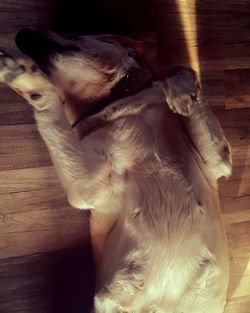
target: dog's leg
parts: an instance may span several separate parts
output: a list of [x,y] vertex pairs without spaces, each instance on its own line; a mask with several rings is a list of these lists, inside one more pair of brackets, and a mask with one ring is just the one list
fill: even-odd
[[[82,203],[82,194],[84,194],[84,186],[87,185],[92,190],[96,191],[101,190],[100,182],[91,177],[96,174],[89,171],[85,160],[80,142],[72,131],[64,111],[63,104],[63,98],[49,80],[30,59],[20,59],[16,60],[6,54],[0,53],[0,82],[4,83],[21,95],[34,107],[35,117],[39,131],[47,146],[64,188],[67,194],[69,201],[73,206],[81,208],[88,208],[87,204]],[[115,221],[116,213],[97,213],[93,211],[91,217],[90,224],[91,234],[94,256],[96,261],[99,259],[103,242],[106,234],[109,230]],[[79,190],[79,186],[83,188]],[[93,184],[95,188],[91,187]]]
[[103,248],[103,245],[106,237],[111,230],[117,220],[118,214],[114,212],[112,213],[105,213],[94,210],[91,211],[90,222],[90,232],[92,243],[94,255],[95,265],[97,269],[99,264],[101,260],[101,256]]
[[209,107],[208,104],[203,101],[200,89],[194,71],[180,66],[171,69],[163,83],[163,89],[168,105],[172,111],[181,115],[186,129],[189,134],[205,165],[212,179],[218,180],[217,179],[222,176],[228,177],[231,173],[231,152],[229,144],[226,139],[217,119]]
[[59,94],[57,90],[48,79],[38,68],[33,62],[28,59],[16,59],[1,53],[0,58],[0,81],[7,84],[11,88],[25,98],[33,107],[38,129],[47,146],[53,161],[57,169],[62,182],[68,194],[70,185],[76,178],[86,173],[82,173],[85,169],[83,165],[82,151],[79,148],[79,143],[72,130],[65,116],[63,105],[63,99]]

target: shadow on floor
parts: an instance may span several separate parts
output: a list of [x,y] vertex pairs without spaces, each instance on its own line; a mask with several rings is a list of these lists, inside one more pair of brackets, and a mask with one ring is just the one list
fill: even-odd
[[122,0],[118,1],[114,0],[87,0],[83,1],[71,0],[56,0],[52,16],[52,25],[54,30],[60,32],[70,32],[76,34],[87,34],[108,33],[127,34],[139,31],[147,31],[153,29],[152,8],[153,0]]
[[7,313],[14,312],[23,313],[33,312],[38,313],[87,313],[91,311],[93,301],[95,276],[94,271],[90,245],[86,244],[65,250],[51,253],[46,253],[19,257],[0,260],[0,313]]

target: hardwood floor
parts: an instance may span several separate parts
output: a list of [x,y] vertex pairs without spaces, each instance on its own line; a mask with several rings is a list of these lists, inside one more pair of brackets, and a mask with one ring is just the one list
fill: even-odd
[[215,112],[221,123],[233,150],[233,174],[229,180],[221,179],[220,184],[220,195],[223,218],[227,234],[230,251],[230,259],[231,263],[230,274],[230,283],[228,293],[228,302],[225,313],[248,313],[250,310],[250,223],[250,134],[250,109],[238,109],[236,110],[220,110]]
[[[157,43],[149,36],[142,33],[138,36],[145,39],[149,52],[147,57],[156,73],[158,69],[156,58],[157,52],[153,48],[157,46],[161,69],[175,63],[189,64],[189,60],[186,52],[186,45],[190,43],[199,50],[199,56],[203,85],[208,101],[213,107],[233,148],[233,157],[234,169],[231,179],[220,181],[220,194],[223,217],[230,247],[231,265],[230,284],[228,294],[228,302],[225,313],[250,313],[250,307],[250,109],[236,109],[240,107],[247,107],[250,93],[246,83],[242,88],[239,77],[247,77],[250,66],[250,32],[249,28],[250,12],[250,1],[198,1],[196,11],[192,6],[186,13],[186,18],[197,13],[198,19],[198,28],[189,30],[198,32],[198,42],[184,38],[176,3],[181,2],[156,0],[153,6],[152,20],[147,27],[156,32]],[[85,268],[85,287],[79,288],[87,288],[86,284],[91,284],[90,278],[86,274],[92,259],[89,252],[88,214],[70,208],[61,187],[45,146],[36,130],[30,107],[21,98],[5,87],[0,86],[0,232],[0,313],[26,313],[33,309],[34,313],[58,313],[47,297],[53,297],[53,293],[43,289],[39,298],[33,296],[27,299],[38,299],[29,304],[19,301],[18,295],[13,301],[14,293],[10,286],[3,293],[4,278],[3,258],[8,260],[14,270],[13,259],[8,258],[41,253],[32,263],[40,262],[39,256],[51,260],[49,252],[54,251],[72,251],[72,247],[81,245],[85,252],[79,258]],[[64,7],[57,20],[55,16],[60,2],[55,2],[53,7],[50,1],[20,0],[0,1],[0,47],[14,48],[14,34],[22,27],[34,27],[45,29],[52,27],[67,30],[67,25],[62,22],[63,13],[70,4],[64,1]],[[69,30],[76,30],[80,22],[73,24],[69,23]],[[243,91],[245,96],[240,105],[237,96]],[[133,31],[144,31],[137,22]],[[44,301],[48,304],[44,308],[36,306]],[[66,273],[68,261],[63,259],[66,267],[62,270]],[[40,281],[38,279],[36,286],[38,293]],[[52,290],[57,290],[55,279]],[[47,270],[46,278],[50,276],[51,270]],[[60,21],[59,26],[54,25],[55,20]],[[21,290],[24,285],[18,285]],[[71,281],[73,287],[75,282]]]

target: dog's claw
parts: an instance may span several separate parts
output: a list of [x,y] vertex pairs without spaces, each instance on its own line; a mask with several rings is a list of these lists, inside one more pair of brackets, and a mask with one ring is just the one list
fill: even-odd
[[2,52],[0,52],[0,69],[5,68],[3,67],[7,68],[12,69],[16,66],[16,62],[15,61],[11,56],[7,55]]

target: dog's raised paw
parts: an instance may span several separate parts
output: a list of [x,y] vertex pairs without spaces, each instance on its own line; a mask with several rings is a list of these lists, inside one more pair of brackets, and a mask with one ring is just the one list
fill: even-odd
[[4,53],[5,52],[0,51],[0,82],[8,84],[25,71],[24,67],[16,61],[13,57],[9,55]]
[[4,68],[8,68],[10,69],[14,67],[15,65],[15,61],[11,56],[4,54],[1,50],[0,53],[0,69]]
[[180,114],[184,116],[190,116],[192,109],[196,103],[199,97],[200,93],[199,86],[194,72],[190,69],[183,67],[179,66],[171,69],[168,73],[166,78],[163,83],[163,90],[166,97],[166,100],[168,104],[170,109],[175,113]]

